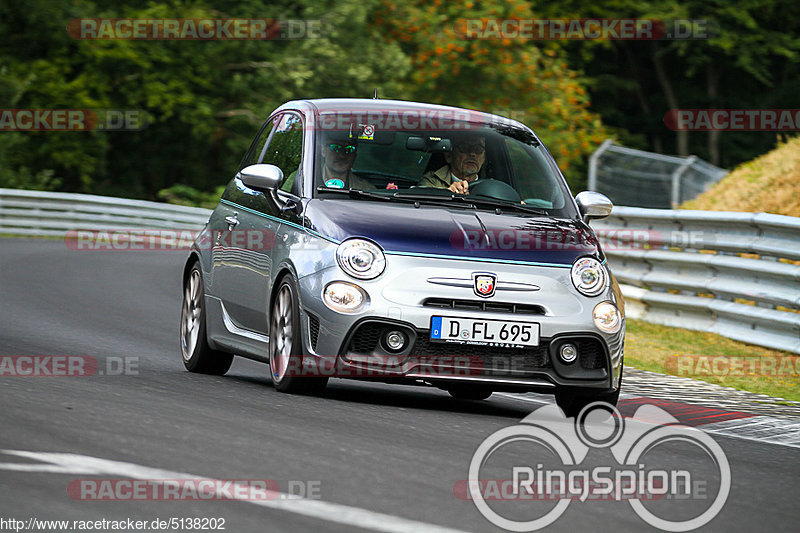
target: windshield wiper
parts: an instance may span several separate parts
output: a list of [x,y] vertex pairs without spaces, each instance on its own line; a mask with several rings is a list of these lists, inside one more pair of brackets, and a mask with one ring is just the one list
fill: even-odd
[[327,193],[346,194],[352,197],[365,197],[381,199],[392,200],[392,195],[379,194],[359,189],[344,189],[321,187],[317,187],[317,192]]
[[322,187],[318,187],[317,192],[347,195],[354,198],[369,198],[389,201],[418,202],[445,206],[450,205],[450,201],[455,200],[463,207],[471,209],[477,209],[477,205],[494,207],[504,209],[512,209],[528,213],[543,215],[549,215],[547,210],[513,202],[477,196],[462,195],[453,193],[448,195],[396,193],[390,194],[383,194],[357,189],[337,189]]
[[477,205],[488,206],[504,209],[513,209],[524,212],[541,215],[549,215],[548,211],[544,209],[526,205],[527,204],[503,200],[499,200],[495,199],[478,196],[470,196],[454,195],[453,199],[460,199]]
[[316,192],[342,194],[346,194],[353,198],[367,198],[418,204],[433,205],[447,207],[456,207],[470,209],[478,209],[473,203],[467,201],[455,206],[450,203],[451,195],[422,195],[398,193],[388,194],[383,194],[357,189],[335,189],[323,187],[318,187]]
[[547,210],[527,205],[506,200],[498,200],[481,196],[476,196],[452,193],[452,194],[443,196],[406,194],[398,194],[397,197],[408,198],[424,198],[444,200],[457,200],[468,204],[498,207],[502,209],[514,209],[528,213],[532,213],[536,215],[549,215]]

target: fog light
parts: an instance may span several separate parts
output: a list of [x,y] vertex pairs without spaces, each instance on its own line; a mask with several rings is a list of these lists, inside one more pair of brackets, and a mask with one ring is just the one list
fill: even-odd
[[403,349],[406,343],[406,339],[402,332],[398,331],[390,331],[385,337],[385,343],[388,348],[393,351],[399,351]]
[[366,296],[361,288],[353,284],[342,282],[333,282],[326,287],[323,296],[324,301],[329,308],[342,313],[353,313],[359,311],[362,307],[366,299]]
[[594,322],[597,328],[606,333],[616,333],[621,329],[622,321],[621,315],[617,307],[612,303],[607,301],[599,303],[594,309],[593,314]]
[[569,343],[564,343],[560,348],[559,353],[561,360],[565,363],[569,364],[573,362],[577,359],[578,353],[577,347],[573,344]]

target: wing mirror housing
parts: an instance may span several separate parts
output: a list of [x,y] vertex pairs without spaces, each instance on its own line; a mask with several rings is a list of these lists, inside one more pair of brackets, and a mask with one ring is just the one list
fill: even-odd
[[585,221],[593,219],[601,219],[610,215],[614,205],[608,197],[600,193],[592,191],[583,191],[576,196],[576,202]]
[[239,173],[244,184],[252,189],[263,190],[273,189],[279,185],[283,179],[283,172],[279,167],[269,164],[255,164],[243,168]]

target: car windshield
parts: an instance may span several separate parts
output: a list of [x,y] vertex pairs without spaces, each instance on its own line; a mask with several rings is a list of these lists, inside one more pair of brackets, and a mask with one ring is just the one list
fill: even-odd
[[[357,123],[340,125],[336,130],[320,130],[316,135],[315,195],[319,197],[335,196],[360,200],[406,200],[416,198],[423,202],[472,204],[476,209],[494,209],[505,206],[519,210],[567,218],[577,216],[567,187],[545,149],[529,131],[505,125],[453,121],[450,129],[382,129],[376,125]],[[447,188],[464,175],[469,183],[467,194],[457,194]],[[341,194],[351,189],[370,193]]]

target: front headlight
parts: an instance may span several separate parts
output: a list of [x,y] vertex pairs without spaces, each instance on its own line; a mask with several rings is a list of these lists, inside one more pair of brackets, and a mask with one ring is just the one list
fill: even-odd
[[345,241],[337,248],[337,260],[341,268],[349,275],[356,278],[365,280],[374,278],[380,275],[385,269],[385,258],[382,250],[375,244],[367,240],[354,238]]
[[571,268],[571,278],[574,285],[578,291],[587,296],[597,296],[606,288],[608,280],[608,275],[606,269],[600,262],[593,258],[587,257],[577,259]]
[[621,326],[622,321],[620,312],[613,303],[607,301],[599,303],[594,309],[593,314],[594,322],[597,328],[604,332],[612,334],[618,332]]

